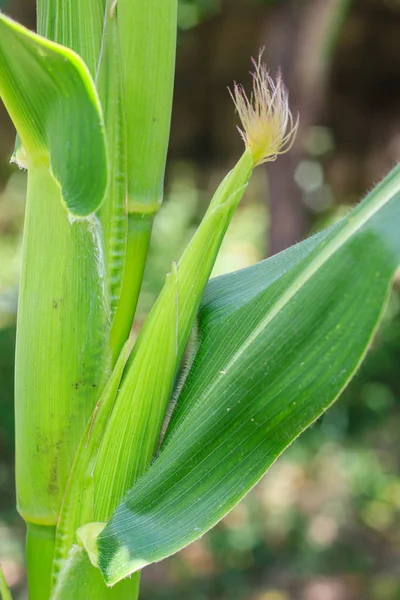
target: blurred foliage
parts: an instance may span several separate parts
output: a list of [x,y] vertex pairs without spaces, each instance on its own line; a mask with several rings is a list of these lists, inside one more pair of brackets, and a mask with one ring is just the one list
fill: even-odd
[[[178,25],[181,30],[187,30],[198,25],[203,21],[220,13],[222,1],[220,0],[179,0],[178,11]],[[273,4],[281,0],[256,0],[261,4]]]
[[220,0],[179,0],[178,23],[179,29],[186,30],[194,27],[204,20],[213,16],[219,12],[220,8]]

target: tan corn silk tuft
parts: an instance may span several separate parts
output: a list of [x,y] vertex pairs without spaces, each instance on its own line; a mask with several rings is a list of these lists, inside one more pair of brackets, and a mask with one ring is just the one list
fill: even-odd
[[238,128],[246,146],[252,154],[255,166],[267,162],[275,160],[279,154],[287,152],[293,144],[298,125],[298,118],[294,120],[288,104],[288,94],[282,80],[281,74],[279,72],[275,82],[270,76],[266,66],[261,62],[263,51],[259,55],[258,61],[252,60],[255,70],[252,74],[253,80],[253,89],[249,99],[242,85],[235,84],[233,92],[229,90],[240,118],[243,129]]

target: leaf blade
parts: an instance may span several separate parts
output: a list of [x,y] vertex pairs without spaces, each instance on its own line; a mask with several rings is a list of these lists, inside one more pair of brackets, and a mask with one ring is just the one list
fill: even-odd
[[[400,242],[397,231],[400,218],[400,183],[398,167],[349,217],[308,244],[308,249],[297,265],[285,264],[286,252],[272,260],[282,275],[252,297],[242,291],[246,300],[238,310],[232,306],[232,278],[239,278],[239,273],[210,283],[199,314],[200,348],[181,394],[176,415],[171,422],[164,446],[153,465],[128,494],[98,538],[99,565],[107,582],[112,583],[131,572],[177,551],[207,531],[243,497],[287,446],[336,399],[359,365],[375,331],[389,292],[392,278],[400,259]],[[269,265],[267,261],[252,269],[255,281],[260,287],[260,278]],[[231,311],[224,319],[224,302],[221,298],[222,288]]]
[[[24,147],[17,155],[17,159],[23,166],[49,163],[51,172],[61,187],[62,197],[68,211],[74,216],[85,217],[96,211],[102,203],[107,187],[107,153],[102,112],[95,87],[85,63],[74,52],[38,36],[0,13],[0,94],[15,125]],[[22,152],[27,152],[27,163],[23,157]]]

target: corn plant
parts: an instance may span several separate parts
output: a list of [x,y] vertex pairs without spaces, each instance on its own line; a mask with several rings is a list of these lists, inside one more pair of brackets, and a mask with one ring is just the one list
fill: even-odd
[[[241,123],[245,151],[217,189],[201,224],[177,263],[172,264],[163,288],[135,341],[131,333],[154,218],[161,204],[170,123],[176,40],[177,0],[68,0],[38,0],[38,35],[0,14],[0,94],[18,132],[13,160],[29,173],[17,331],[16,376],[16,471],[18,511],[27,524],[27,568],[31,600],[137,599],[140,569],[173,554],[204,534],[240,501],[290,443],[335,401],[362,361],[381,318],[400,259],[400,167],[396,167],[346,218],[282,253],[252,267],[208,281],[223,237],[255,167],[290,149],[297,127],[281,77],[272,80],[261,58],[254,62],[253,91],[249,96],[236,84],[231,92]],[[0,592],[8,598],[4,579],[0,578]]]

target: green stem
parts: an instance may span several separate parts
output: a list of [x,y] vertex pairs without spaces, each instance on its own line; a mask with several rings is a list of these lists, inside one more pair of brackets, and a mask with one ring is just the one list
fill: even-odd
[[59,187],[46,166],[31,165],[28,172],[27,208],[24,227],[23,262],[18,307],[16,361],[15,366],[16,474],[17,500],[18,510],[25,521],[51,526],[56,525],[62,500],[75,454],[87,422],[101,393],[109,367],[109,350],[107,342],[109,327],[109,306],[104,287],[102,256],[102,242],[97,219],[78,219],[71,224],[64,206]]
[[128,228],[125,265],[119,302],[115,316],[111,334],[112,360],[114,365],[119,355],[121,350],[129,335],[135,313],[140,292],[153,223],[155,213],[143,214],[128,213]]
[[11,592],[10,591],[7,585],[7,583],[3,572],[0,566],[0,596],[1,600],[12,600]]
[[47,600],[50,596],[50,588],[52,565],[55,541],[55,534],[56,528],[52,526],[39,525],[27,523],[27,535],[26,552],[29,594],[30,600]]
[[[163,184],[169,137],[172,105],[177,31],[177,0],[117,0],[116,17],[118,24],[120,57],[122,74],[124,117],[127,145],[128,203],[128,212],[148,213],[154,202],[161,204],[163,193]],[[136,204],[140,207],[137,211]]]

